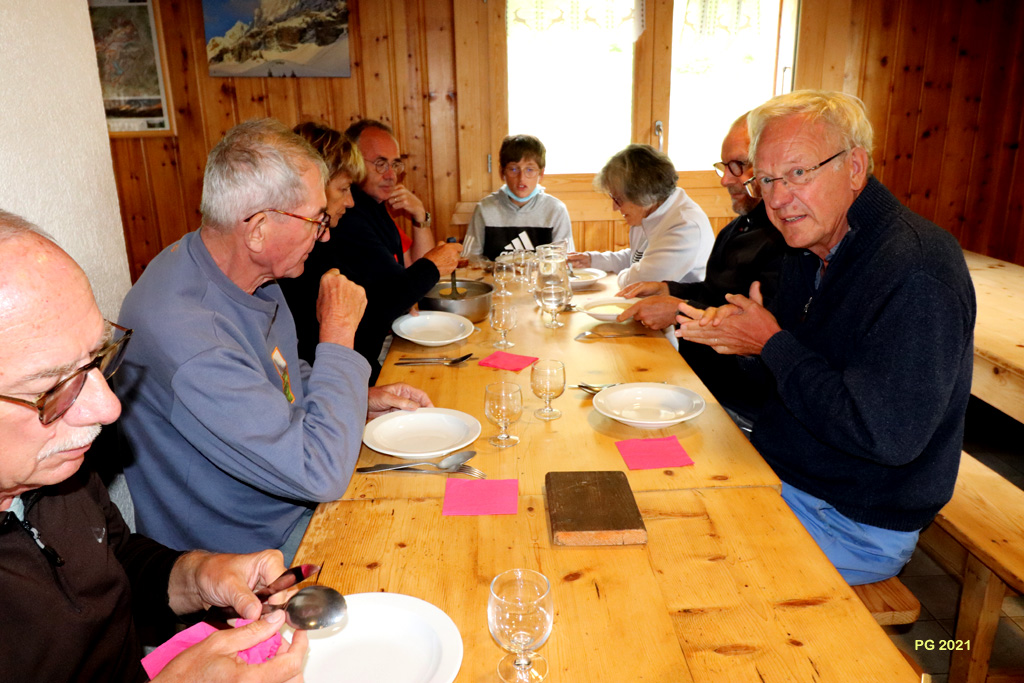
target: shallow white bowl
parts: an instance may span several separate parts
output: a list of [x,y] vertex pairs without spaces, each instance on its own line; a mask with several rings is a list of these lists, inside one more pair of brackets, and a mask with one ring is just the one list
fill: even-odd
[[705,410],[706,403],[702,397],[691,390],[676,386],[658,383],[628,383],[609,387],[596,394],[593,400],[594,408],[603,415],[627,425],[642,429],[658,429],[671,426],[698,416]]
[[392,325],[392,329],[395,334],[417,344],[431,347],[442,346],[456,342],[466,338],[472,334],[474,330],[473,323],[465,317],[448,312],[438,311],[420,311],[419,316],[404,315],[395,320]]

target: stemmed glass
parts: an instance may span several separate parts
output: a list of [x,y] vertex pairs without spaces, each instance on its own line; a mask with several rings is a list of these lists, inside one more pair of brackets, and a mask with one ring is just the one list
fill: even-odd
[[488,420],[500,429],[500,433],[489,438],[489,443],[499,448],[503,448],[515,445],[519,442],[519,437],[507,433],[511,424],[519,420],[522,412],[522,393],[519,385],[512,383],[500,382],[487,385],[485,389],[485,414]]
[[511,294],[506,288],[506,283],[513,281],[515,277],[515,264],[509,260],[502,260],[499,258],[494,264],[493,278],[499,285],[499,290],[493,294],[500,297],[508,296]]
[[545,327],[552,328],[562,327],[564,324],[557,320],[557,313],[561,310],[565,303],[567,292],[565,287],[558,285],[549,285],[540,289],[540,303],[543,310],[549,313],[550,317],[550,322],[545,322]]
[[497,669],[499,677],[507,683],[543,682],[549,667],[545,658],[532,652],[545,643],[551,632],[553,624],[553,604],[550,582],[543,574],[529,569],[512,569],[497,575],[491,583],[487,610],[489,631],[500,646],[511,653],[500,660]]
[[535,410],[534,415],[543,420],[551,420],[559,418],[562,414],[559,410],[551,407],[552,399],[561,396],[565,387],[565,370],[564,365],[561,361],[553,360],[538,360],[531,369],[531,387],[535,395],[545,401],[545,407]]
[[509,331],[515,328],[516,324],[516,309],[514,305],[508,304],[497,303],[492,306],[490,313],[490,324],[492,328],[500,333],[501,339],[493,344],[494,348],[506,349],[515,346],[514,342],[507,341],[506,336]]

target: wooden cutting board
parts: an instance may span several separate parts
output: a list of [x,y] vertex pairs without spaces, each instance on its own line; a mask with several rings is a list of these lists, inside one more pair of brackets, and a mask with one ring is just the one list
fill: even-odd
[[647,542],[647,531],[624,471],[575,471],[571,472],[548,472],[545,478],[547,507],[554,545],[578,546],[643,544]]

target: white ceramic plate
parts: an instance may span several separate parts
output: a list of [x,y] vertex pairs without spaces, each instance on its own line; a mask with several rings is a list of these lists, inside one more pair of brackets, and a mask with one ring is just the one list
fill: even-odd
[[597,286],[600,279],[608,275],[605,271],[594,268],[574,268],[573,274],[570,278],[570,286],[573,291],[581,291],[590,289]]
[[419,316],[404,315],[395,320],[392,325],[392,329],[395,334],[414,343],[431,347],[441,346],[453,343],[469,337],[474,330],[473,323],[466,318],[455,314],[441,311],[420,311]]
[[304,669],[304,680],[308,683],[452,683],[459,672],[463,657],[463,642],[458,628],[447,614],[432,604],[411,596],[389,593],[364,593],[345,596],[348,612],[343,625],[323,632],[309,631],[309,653]]
[[592,317],[598,320],[606,322],[614,322],[621,313],[640,300],[638,299],[628,299],[617,297],[610,298],[601,298],[586,302],[583,306],[585,312]]
[[656,383],[628,383],[606,388],[596,394],[593,400],[594,409],[605,416],[631,426],[643,429],[655,429],[667,427],[698,416],[704,411],[706,404],[701,396],[690,390],[678,386]]
[[365,425],[363,442],[370,448],[381,453],[409,460],[427,459],[443,455],[466,446],[476,440],[481,432],[481,425],[474,417],[459,411],[442,408],[421,408],[415,411],[396,411],[376,418]]

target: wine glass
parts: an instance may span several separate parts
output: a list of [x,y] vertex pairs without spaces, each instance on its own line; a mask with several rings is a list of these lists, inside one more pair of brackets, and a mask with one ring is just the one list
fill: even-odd
[[550,582],[543,574],[529,569],[512,569],[497,575],[491,582],[487,612],[490,633],[500,646],[512,653],[501,659],[496,669],[501,680],[510,683],[541,682],[546,677],[549,667],[545,658],[532,652],[545,643],[551,632],[553,624],[553,602]]
[[540,289],[540,301],[542,309],[550,314],[550,322],[545,322],[545,327],[552,328],[562,327],[564,324],[557,320],[557,313],[561,310],[565,303],[567,290],[564,286],[558,285],[548,285]]
[[515,346],[514,342],[507,341],[506,336],[509,331],[515,328],[516,324],[516,309],[514,305],[508,304],[497,303],[492,306],[490,313],[490,324],[492,328],[500,333],[501,337],[500,341],[494,342],[493,347],[501,349],[506,349]]
[[562,414],[559,410],[551,407],[552,399],[561,396],[565,388],[565,371],[564,364],[557,360],[538,360],[531,369],[531,387],[535,395],[545,401],[544,407],[535,411],[534,415],[543,420],[551,420],[559,418]]
[[508,434],[508,427],[520,418],[522,411],[522,393],[519,385],[512,383],[500,382],[487,385],[485,389],[485,414],[488,420],[500,429],[500,433],[489,438],[489,443],[499,448],[503,448],[515,445],[519,442],[519,437]]
[[515,264],[509,260],[502,260],[499,255],[499,259],[495,262],[493,274],[494,279],[499,285],[499,290],[493,294],[500,297],[509,296],[510,292],[506,288],[506,283],[511,282],[515,277]]
[[513,251],[513,262],[515,267],[516,281],[521,282],[526,282],[526,275],[527,251],[524,249],[518,248]]

